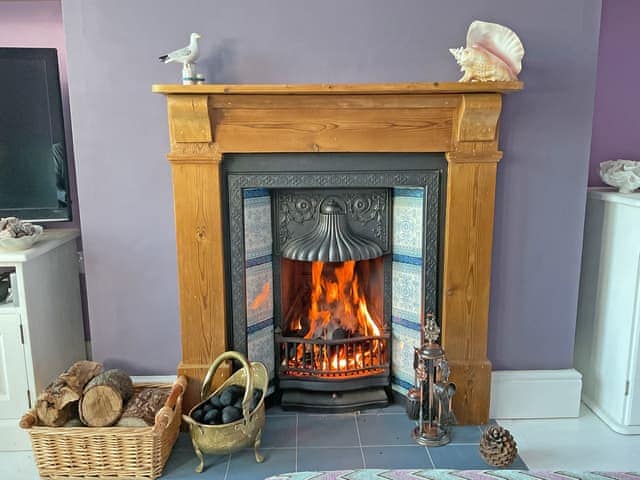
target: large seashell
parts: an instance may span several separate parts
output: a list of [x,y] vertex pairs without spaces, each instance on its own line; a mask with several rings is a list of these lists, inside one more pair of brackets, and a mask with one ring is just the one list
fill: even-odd
[[469,27],[467,34],[467,44],[465,48],[449,49],[464,73],[460,81],[515,81],[522,68],[522,59],[524,55],[524,48],[518,36],[510,29],[502,25],[475,20]]

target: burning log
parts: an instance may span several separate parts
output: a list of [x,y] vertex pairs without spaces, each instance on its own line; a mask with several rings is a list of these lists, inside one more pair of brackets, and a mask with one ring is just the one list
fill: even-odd
[[332,332],[332,339],[335,340],[339,340],[349,338],[351,337],[351,332],[348,331],[343,328],[338,328]]

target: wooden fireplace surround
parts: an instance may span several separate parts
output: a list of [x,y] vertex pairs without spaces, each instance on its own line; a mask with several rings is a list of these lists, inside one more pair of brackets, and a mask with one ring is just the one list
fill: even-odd
[[[457,385],[454,410],[461,424],[478,424],[488,421],[491,373],[491,364],[487,358],[487,340],[496,168],[503,154],[498,148],[498,130],[502,94],[522,89],[521,82],[488,82],[484,83],[444,83],[308,85],[153,85],[153,92],[167,95],[170,144],[168,158],[172,166],[179,279],[182,358],[177,373],[188,376],[190,385],[185,404],[190,407],[199,397],[200,382],[214,359],[227,348],[222,212],[221,165],[226,153],[306,152],[443,152],[448,162],[442,303],[442,342],[451,366],[452,378]],[[229,372],[221,371],[219,381]]]

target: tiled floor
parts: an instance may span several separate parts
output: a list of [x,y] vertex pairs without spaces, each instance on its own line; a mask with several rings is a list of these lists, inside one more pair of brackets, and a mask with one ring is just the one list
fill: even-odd
[[[481,432],[479,427],[454,427],[451,444],[442,447],[428,448],[416,445],[410,434],[415,424],[407,418],[404,408],[394,405],[385,409],[364,411],[358,414],[327,415],[287,412],[274,408],[268,410],[265,430],[262,440],[262,452],[267,459],[261,465],[255,462],[252,449],[226,456],[205,456],[205,472],[201,474],[193,473],[197,463],[188,434],[181,435],[165,468],[163,479],[198,479],[243,480],[262,479],[274,474],[297,471],[362,468],[437,468],[460,469],[489,469],[478,454],[478,444]],[[0,479],[35,480],[37,476],[30,453],[0,453]],[[512,468],[527,468],[519,458]],[[3,476],[3,468],[11,469]]]
[[[287,412],[274,408],[268,410],[266,426],[262,441],[262,451],[266,458],[262,465],[255,462],[252,449],[224,457],[206,456],[206,478],[221,479],[261,479],[274,474],[297,471],[362,468],[445,468],[458,469],[489,468],[478,455],[478,444],[481,431],[479,427],[454,427],[451,445],[435,448],[427,448],[416,445],[411,436],[414,423],[408,419],[403,408],[395,405],[385,409],[364,411],[358,414],[327,415]],[[166,479],[201,478],[191,470],[197,465],[188,437],[184,436],[179,441],[165,470]],[[513,468],[526,468],[521,459]]]
[[[414,444],[410,434],[412,426],[401,407],[393,406],[385,410],[364,412],[360,415],[318,416],[306,414],[293,414],[274,409],[269,410],[263,442],[266,461],[262,464],[256,464],[251,450],[223,457],[207,456],[205,474],[194,474],[197,463],[188,435],[183,434],[177,443],[166,467],[164,479],[212,479],[243,480],[262,479],[270,475],[298,470],[352,468],[366,466],[372,468],[471,468],[488,469],[478,455],[477,444],[480,433],[479,427],[460,427],[454,429],[452,443],[448,446],[427,449]],[[640,435],[632,436],[618,434],[612,431],[584,406],[580,418],[545,420],[500,420],[499,423],[510,429],[517,441],[521,457],[531,470],[559,470],[640,471]],[[38,478],[31,452],[0,452],[0,480],[34,480]],[[517,463],[511,468],[524,468],[524,463]]]

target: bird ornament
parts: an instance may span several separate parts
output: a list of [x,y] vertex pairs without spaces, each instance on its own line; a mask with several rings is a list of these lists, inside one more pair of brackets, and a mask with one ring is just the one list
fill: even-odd
[[191,33],[189,45],[166,54],[159,57],[159,60],[164,63],[170,63],[172,62],[186,64],[195,63],[199,56],[199,49],[198,40],[202,37],[197,33]]

